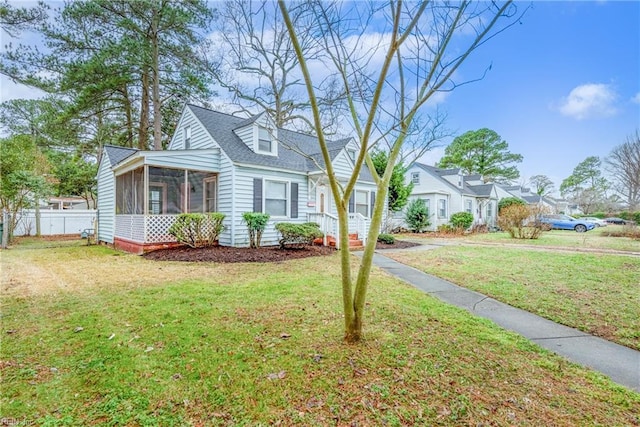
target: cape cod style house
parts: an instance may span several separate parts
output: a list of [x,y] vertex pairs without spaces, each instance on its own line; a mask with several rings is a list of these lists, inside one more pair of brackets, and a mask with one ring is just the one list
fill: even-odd
[[[161,151],[144,151],[112,146],[105,146],[98,171],[98,222],[97,239],[121,249],[138,253],[175,244],[175,239],[167,232],[179,213],[218,212],[225,214],[224,229],[219,239],[219,245],[241,247],[249,246],[248,233],[241,215],[246,212],[261,212],[270,214],[270,220],[262,239],[262,245],[276,245],[279,237],[273,225],[279,222],[318,222],[326,236],[337,238],[338,229],[336,212],[317,139],[312,136],[276,127],[265,112],[246,119],[186,104],[167,150]],[[363,240],[367,234],[371,212],[375,199],[375,185],[368,169],[364,167],[349,204],[350,233]],[[352,171],[357,145],[349,138],[328,143],[331,161],[338,179],[346,180]]]
[[448,224],[453,213],[466,211],[474,215],[474,223],[495,226],[498,194],[495,184],[489,183],[484,183],[481,175],[464,175],[460,169],[443,169],[416,162],[409,167],[406,173],[406,180],[414,184],[409,200],[420,198],[424,200],[429,212],[431,224],[427,230],[435,231],[439,225]]
[[[548,196],[542,197],[531,192],[529,188],[522,187],[518,185],[512,186],[495,183],[485,183],[482,176],[478,174],[464,175],[459,168],[444,169],[419,163],[415,163],[407,169],[404,182],[412,182],[414,186],[409,200],[420,198],[424,200],[429,211],[431,224],[427,230],[436,231],[438,226],[450,223],[451,215],[460,212],[470,212],[474,217],[474,224],[484,224],[494,228],[497,224],[497,216],[498,202],[504,198],[511,197],[519,198],[528,204],[536,204],[541,206],[552,213],[567,212],[569,208],[565,200],[558,200]],[[395,215],[394,227],[406,227],[404,220],[404,211]]]

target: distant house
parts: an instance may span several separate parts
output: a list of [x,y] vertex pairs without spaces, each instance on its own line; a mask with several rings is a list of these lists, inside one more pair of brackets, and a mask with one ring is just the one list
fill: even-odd
[[[276,245],[278,237],[274,223],[318,221],[326,235],[337,238],[338,229],[335,205],[328,183],[323,160],[317,139],[312,136],[276,127],[265,112],[248,118],[242,118],[186,104],[167,151],[144,151],[112,146],[105,146],[98,173],[98,240],[132,252],[140,252],[172,244],[176,241],[167,231],[181,212],[220,212],[225,214],[225,228],[218,241],[223,246],[248,247],[248,234],[241,215],[246,212],[261,212],[270,214],[271,218],[262,240],[263,245]],[[364,241],[376,195],[374,180],[365,166],[349,203],[350,231]],[[357,146],[351,138],[328,142],[331,161],[338,178],[345,182],[353,169]]]
[[559,213],[566,212],[567,208],[566,201],[563,205],[563,201],[557,200],[549,196],[541,196],[535,193],[531,192],[530,188],[524,187],[518,185],[512,186],[506,186],[498,185],[511,196],[509,197],[516,197],[521,199],[531,205],[537,205],[554,214]]
[[416,162],[407,169],[406,180],[412,182],[414,186],[409,199],[423,199],[429,210],[431,224],[428,230],[436,230],[438,226],[449,223],[451,216],[457,212],[470,212],[474,217],[474,223],[495,226],[498,195],[496,187],[493,183],[484,183],[481,175],[464,175],[460,169],[443,169]]

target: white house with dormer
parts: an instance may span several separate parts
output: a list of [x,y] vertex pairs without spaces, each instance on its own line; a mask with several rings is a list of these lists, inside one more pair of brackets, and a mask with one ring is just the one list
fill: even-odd
[[[167,231],[180,213],[219,212],[225,214],[224,230],[219,239],[220,246],[248,247],[248,234],[241,215],[246,212],[262,212],[270,215],[270,220],[262,239],[262,245],[276,245],[279,237],[274,227],[277,222],[318,222],[326,235],[336,238],[338,233],[336,210],[317,139],[313,136],[276,127],[266,113],[243,118],[188,104],[184,108],[167,150],[147,151],[111,146],[105,146],[98,171],[98,240],[137,253],[172,244],[176,241]],[[350,233],[364,241],[376,196],[374,180],[366,166],[362,171],[349,203]],[[331,160],[337,177],[345,182],[353,169],[357,146],[352,138],[328,142]]]
[[495,226],[498,194],[495,184],[491,183],[484,183],[481,175],[464,175],[459,168],[449,169],[439,168],[416,162],[409,167],[406,173],[406,180],[413,183],[413,190],[408,200],[423,199],[429,211],[431,225],[428,230],[436,231],[438,226],[450,223],[451,215],[458,212],[470,212],[474,217],[474,223]]

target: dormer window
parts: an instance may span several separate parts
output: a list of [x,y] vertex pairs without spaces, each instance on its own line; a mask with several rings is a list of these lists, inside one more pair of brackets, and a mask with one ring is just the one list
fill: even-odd
[[271,135],[268,129],[260,127],[258,131],[258,151],[271,154],[273,151],[273,143],[271,139]]

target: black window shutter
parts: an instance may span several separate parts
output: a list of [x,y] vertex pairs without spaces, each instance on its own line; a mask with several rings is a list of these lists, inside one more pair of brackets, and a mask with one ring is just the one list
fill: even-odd
[[373,216],[373,212],[375,205],[376,196],[376,192],[374,191],[373,190],[370,194],[370,198],[371,200],[370,204],[369,217],[371,217]]
[[262,212],[262,205],[263,187],[261,178],[254,178],[253,183],[253,212]]
[[291,183],[291,202],[290,217],[293,218],[298,218],[298,183]]
[[355,192],[352,192],[349,201],[348,212],[351,213],[355,212]]

